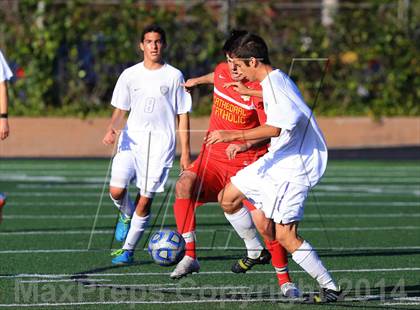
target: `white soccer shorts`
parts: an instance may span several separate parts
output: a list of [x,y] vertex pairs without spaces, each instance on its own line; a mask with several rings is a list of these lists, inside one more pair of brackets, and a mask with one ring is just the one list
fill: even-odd
[[240,190],[255,207],[262,210],[267,218],[272,219],[277,223],[287,224],[293,222],[298,222],[303,219],[304,207],[304,203],[308,195],[310,187],[280,179],[275,180],[260,174],[254,173],[252,165],[240,170],[231,180],[232,184]]
[[111,173],[110,186],[121,188],[125,188],[136,179],[136,187],[139,188],[141,196],[152,198],[156,192],[164,192],[164,186],[168,178],[170,168],[166,167],[161,167],[155,168],[145,166],[143,167],[133,151],[129,150],[123,150],[125,151],[120,151],[114,156]]

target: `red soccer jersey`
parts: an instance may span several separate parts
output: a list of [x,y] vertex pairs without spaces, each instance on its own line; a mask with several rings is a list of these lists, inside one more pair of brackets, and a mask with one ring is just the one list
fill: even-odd
[[[214,91],[212,111],[210,118],[209,131],[220,130],[245,130],[257,127],[266,122],[266,116],[263,109],[263,103],[262,98],[246,96],[241,95],[234,90],[233,87],[225,88],[223,84],[233,82],[230,73],[229,68],[227,63],[221,63],[214,69]],[[245,152],[238,153],[235,159],[229,162],[230,165],[241,165],[245,162],[251,163],[267,151],[267,146],[261,146],[263,147],[253,148]],[[242,144],[245,141],[236,141],[227,143],[217,143],[211,146],[210,152],[212,158],[226,162],[227,156],[225,152],[227,146],[232,143]],[[260,90],[262,86],[257,82],[246,82],[245,85],[250,88]]]

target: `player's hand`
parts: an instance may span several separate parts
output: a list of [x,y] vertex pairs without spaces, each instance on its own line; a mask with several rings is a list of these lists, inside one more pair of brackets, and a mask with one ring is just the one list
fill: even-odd
[[230,144],[226,149],[226,154],[229,160],[231,160],[235,158],[238,152],[239,153],[244,152],[248,150],[249,149],[249,145],[246,143],[244,144]]
[[190,78],[192,79],[189,79],[184,83],[180,85],[183,86],[187,92],[191,92],[194,87],[198,85],[197,80],[194,78]]
[[209,132],[207,136],[205,138],[205,142],[207,146],[213,144],[221,142],[228,142],[233,141],[231,134],[229,131],[221,130],[214,130],[216,131]]
[[103,144],[107,145],[111,145],[115,143],[117,135],[117,131],[113,128],[109,129],[102,140]]
[[190,155],[189,154],[183,155],[181,153],[180,162],[180,170],[181,174],[184,170],[188,169],[191,165]]
[[233,89],[241,95],[248,95],[249,93],[249,88],[245,86],[242,82],[238,81],[233,82],[225,83],[223,87],[226,88],[233,87]]
[[0,139],[2,140],[6,139],[9,135],[9,128],[8,119],[6,118],[1,118],[0,121]]

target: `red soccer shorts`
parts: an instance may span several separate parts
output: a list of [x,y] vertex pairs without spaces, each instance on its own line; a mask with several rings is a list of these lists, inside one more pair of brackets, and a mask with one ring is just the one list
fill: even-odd
[[[203,150],[187,171],[191,171],[197,175],[197,181],[195,185],[194,192],[196,195],[196,206],[197,206],[210,202],[217,202],[219,192],[230,182],[230,178],[235,175],[240,170],[244,168],[249,162],[246,163],[242,160],[239,161],[226,159],[225,161],[216,160],[221,156],[212,156],[208,151]],[[252,204],[244,200],[244,203],[249,210],[255,209]]]

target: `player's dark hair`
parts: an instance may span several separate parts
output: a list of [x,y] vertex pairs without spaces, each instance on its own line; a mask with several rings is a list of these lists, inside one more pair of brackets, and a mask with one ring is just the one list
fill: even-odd
[[164,45],[166,45],[166,34],[162,27],[156,24],[150,24],[144,28],[142,33],[141,36],[141,42],[143,42],[146,34],[151,32],[155,32],[160,34],[161,40]]
[[234,45],[235,45],[231,52],[234,57],[244,59],[245,64],[249,66],[249,58],[253,57],[257,59],[264,64],[270,64],[268,52],[268,48],[263,38],[255,34],[248,33],[236,40]]
[[235,46],[235,42],[241,37],[249,33],[247,32],[249,31],[241,30],[232,30],[229,36],[225,42],[222,51],[226,54],[230,54]]

